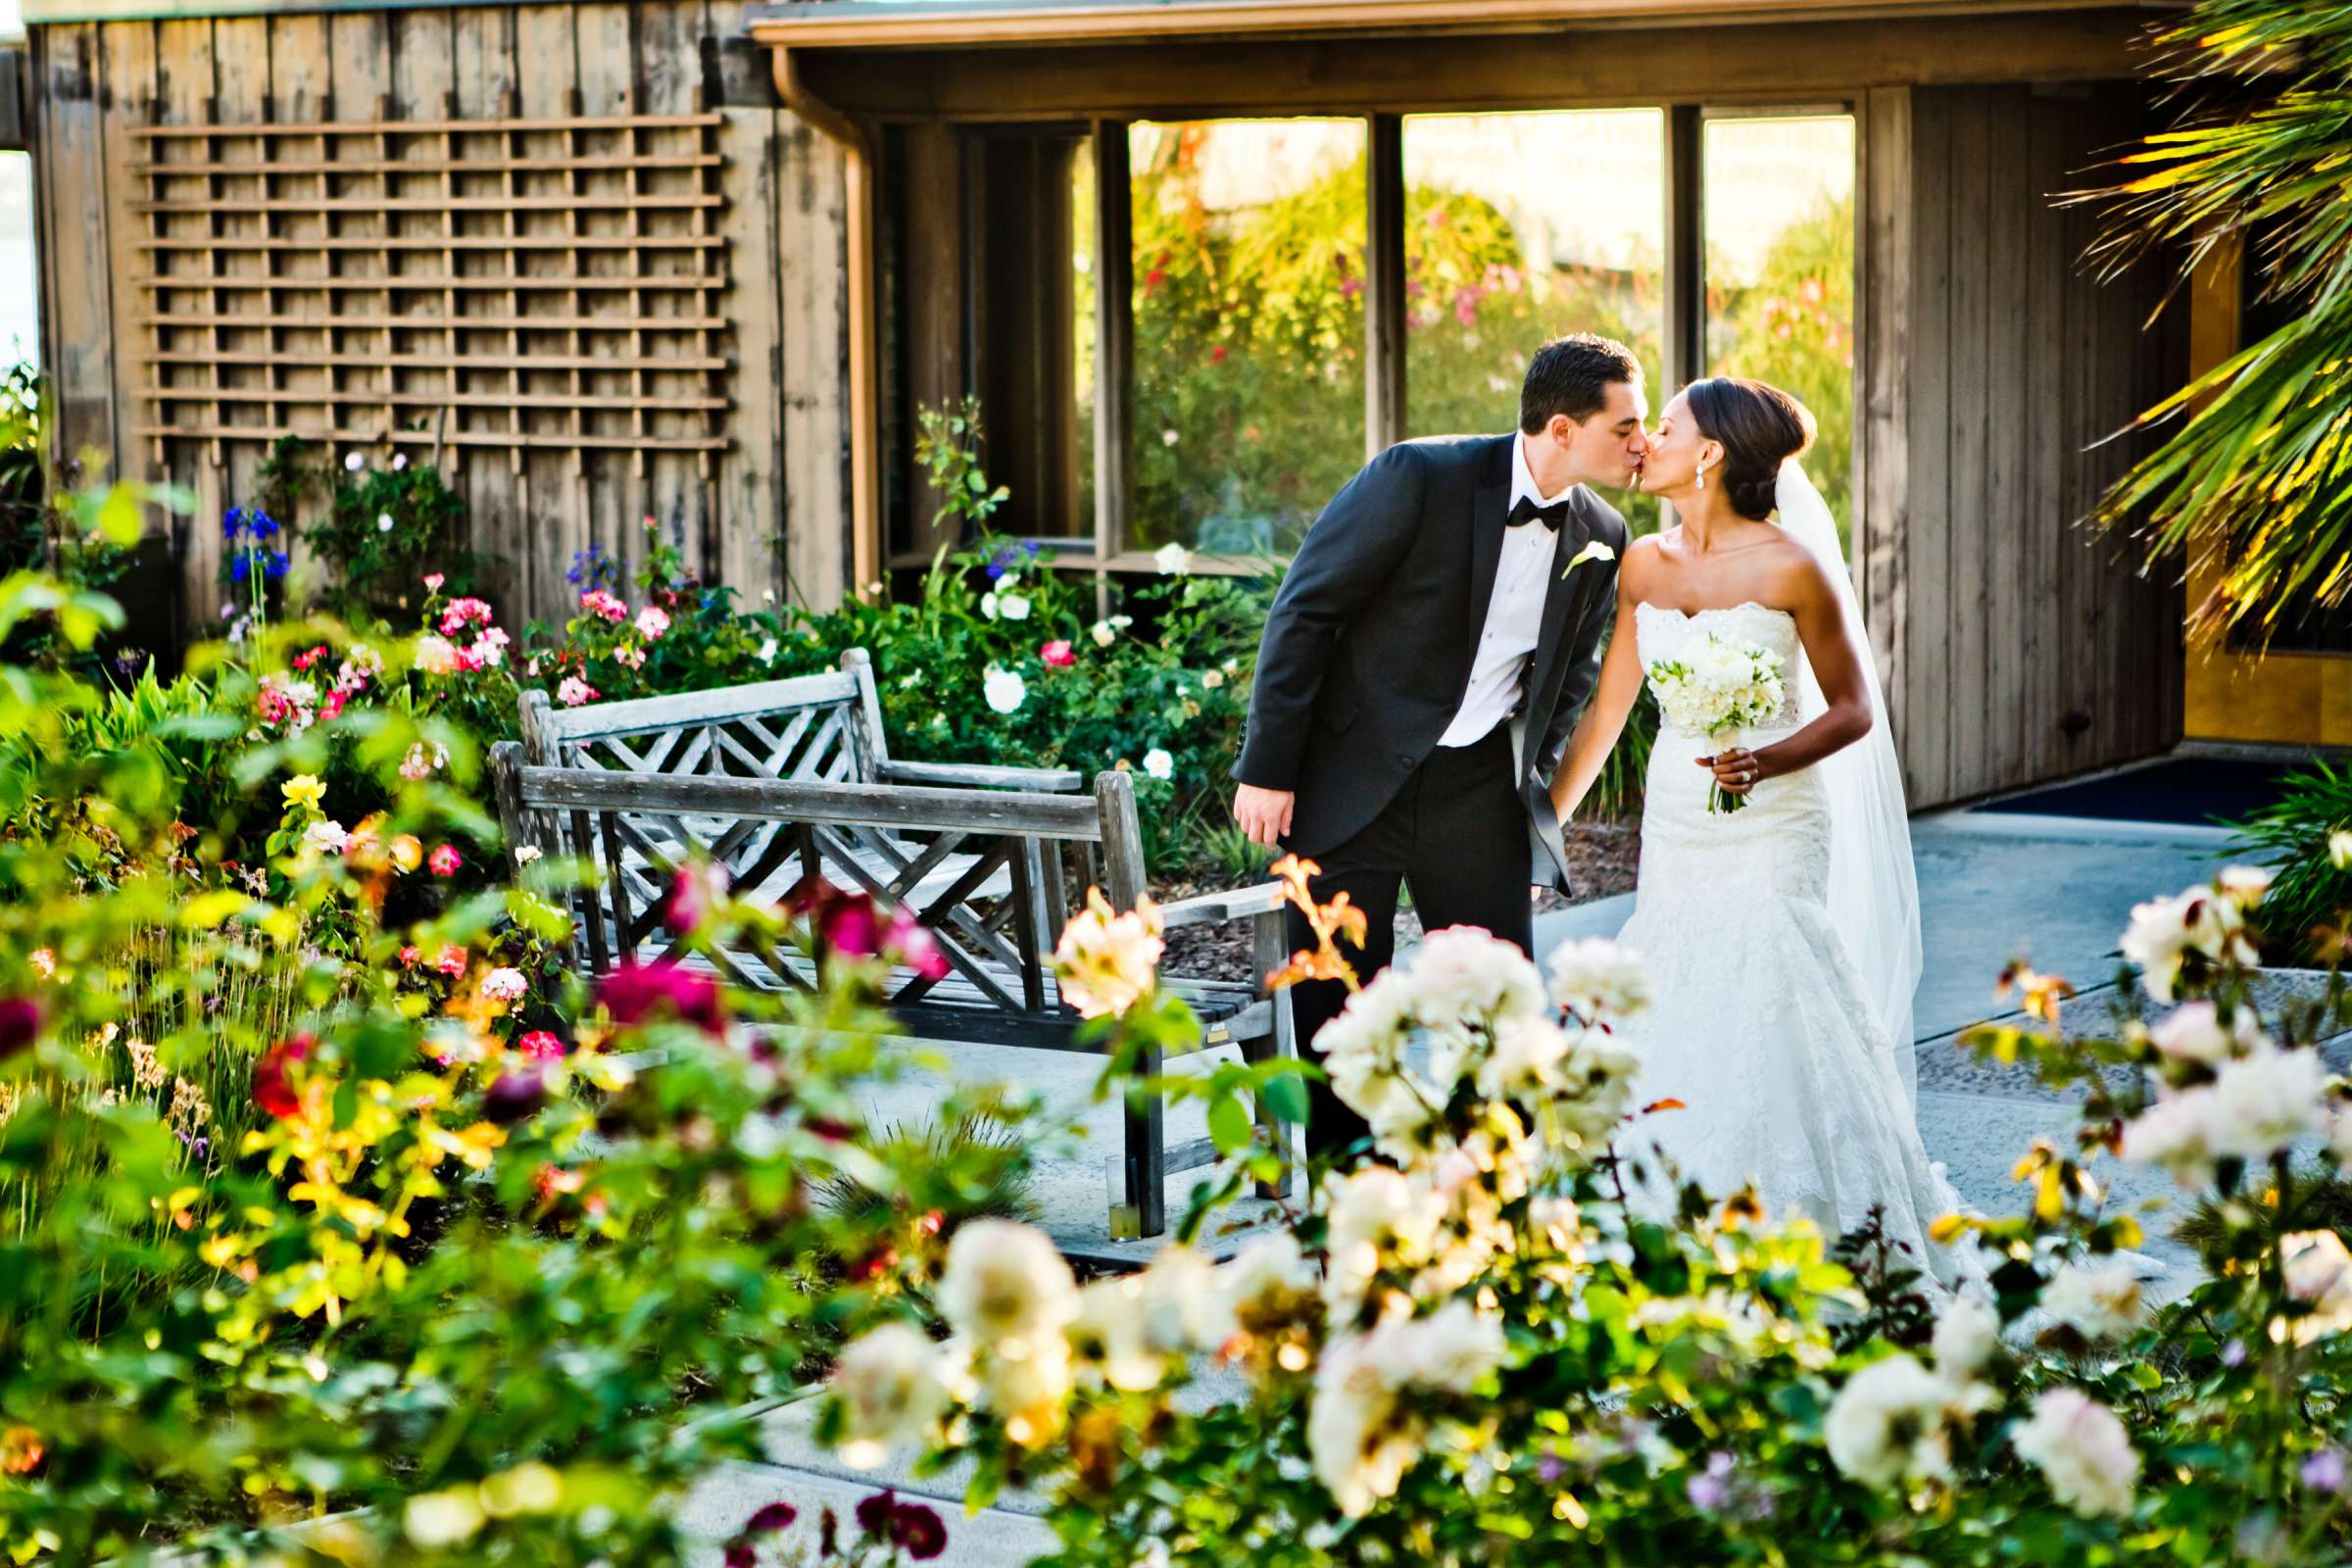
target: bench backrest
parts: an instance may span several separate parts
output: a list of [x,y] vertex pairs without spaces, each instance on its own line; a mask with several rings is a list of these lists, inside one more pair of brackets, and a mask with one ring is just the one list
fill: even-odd
[[862,648],[847,651],[837,671],[752,684],[564,709],[555,707],[543,691],[526,692],[520,713],[523,757],[530,765],[610,769],[641,774],[711,775],[821,782],[873,782],[888,760],[869,657]]
[[[1088,886],[1099,886],[1117,907],[1132,908],[1145,892],[1142,842],[1131,779],[1121,771],[1099,774],[1092,795],[669,773],[632,768],[530,765],[518,745],[509,741],[492,750],[497,803],[509,843],[595,867],[598,882],[574,894],[580,960],[591,973],[682,956],[682,935],[665,927],[665,911],[677,871],[702,859],[724,865],[738,894],[776,898],[806,874],[912,908],[937,939],[954,971],[944,984],[913,975],[896,976],[886,1002],[899,1008],[925,1002],[1013,1017],[1067,1019],[1050,975],[1052,944]],[[715,955],[712,961],[741,983],[772,989],[808,984],[807,965],[788,953],[748,948]]]

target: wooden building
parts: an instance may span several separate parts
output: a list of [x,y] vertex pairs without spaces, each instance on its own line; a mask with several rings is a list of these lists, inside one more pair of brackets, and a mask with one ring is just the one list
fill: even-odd
[[68,442],[195,485],[207,502],[174,544],[190,628],[215,599],[216,509],[243,495],[274,433],[305,431],[372,458],[396,448],[455,465],[513,618],[562,612],[569,555],[593,541],[627,555],[639,515],[654,514],[717,580],[823,603],[926,559],[944,539],[914,461],[916,410],[979,395],[1014,528],[1045,540],[1050,564],[1115,583],[1162,543],[1270,536],[1238,507],[1205,531],[1174,532],[1148,471],[1179,433],[1139,427],[1138,408],[1172,395],[1137,357],[1137,315],[1160,269],[1137,248],[1140,129],[1250,121],[1330,123],[1362,174],[1337,257],[1350,310],[1331,362],[1353,413],[1332,424],[1340,466],[1408,433],[1432,404],[1416,351],[1414,148],[1468,116],[1506,145],[1510,118],[1606,109],[1653,116],[1656,251],[1632,264],[1669,387],[1714,365],[1709,127],[1787,115],[1850,123],[1851,536],[1915,804],[1957,801],[2159,753],[2183,737],[2352,741],[2352,665],[2323,657],[2296,675],[2185,657],[2182,585],[2073,526],[2133,447],[2105,439],[2239,330],[2233,278],[2218,276],[2146,327],[2163,276],[2097,283],[2079,265],[2094,218],[2050,200],[2157,120],[2133,45],[2163,10],[2074,0],[609,0],[567,5],[355,0],[28,0],[27,122],[39,168],[46,334]]

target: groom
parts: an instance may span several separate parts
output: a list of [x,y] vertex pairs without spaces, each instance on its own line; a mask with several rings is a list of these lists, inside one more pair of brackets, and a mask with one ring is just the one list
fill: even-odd
[[[1409,885],[1425,930],[1475,924],[1527,950],[1533,938],[1530,883],[1568,886],[1564,843],[1547,788],[1569,732],[1597,678],[1599,641],[1613,614],[1617,557],[1628,539],[1624,519],[1586,486],[1628,484],[1646,448],[1640,365],[1623,344],[1581,332],[1543,345],[1527,369],[1518,430],[1507,435],[1430,438],[1395,445],[1370,463],[1331,501],[1298,549],[1267,618],[1236,778],[1236,817],[1255,844],[1285,847],[1323,867],[1311,890],[1321,904],[1344,890],[1368,918],[1365,946],[1342,949],[1364,981],[1391,962],[1399,881]],[[1320,1081],[1310,1086],[1310,1152],[1334,1152],[1365,1134],[1366,1125]],[[1312,981],[1292,989],[1298,1038],[1307,1046],[1347,1001],[1341,981]],[[1303,915],[1289,913],[1290,950],[1314,943]]]

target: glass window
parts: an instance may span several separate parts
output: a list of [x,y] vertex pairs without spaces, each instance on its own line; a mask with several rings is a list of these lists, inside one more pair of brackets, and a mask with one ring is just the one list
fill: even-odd
[[1073,408],[1077,498],[1071,532],[1091,536],[1095,526],[1095,391],[1097,371],[1096,172],[1093,141],[1090,137],[1079,145],[1072,158],[1070,187],[1072,298]]
[[[1404,122],[1407,434],[1500,432],[1514,427],[1530,351],[1550,337],[1583,329],[1617,338],[1634,350],[1643,366],[1653,408],[1661,401],[1665,156],[1663,112],[1644,110],[1408,117]],[[1605,492],[1641,532],[1654,526],[1655,503],[1631,492]]]
[[1853,118],[1840,116],[1709,119],[1705,125],[1702,179],[1705,273],[1704,307],[1706,359],[1710,372],[1748,376],[1777,385],[1802,401],[1817,419],[1817,443],[1805,461],[1808,473],[1830,507],[1849,549],[1853,467],[1855,141]]
[[31,166],[29,156],[22,153],[0,153],[0,367],[37,361],[37,310],[38,292],[33,246]]
[[1364,454],[1363,278],[1366,131],[1362,121],[1283,120],[1135,123],[1130,129],[1134,246],[1134,368],[1136,477],[1127,545],[1147,551],[1170,542],[1223,555],[1289,554],[1324,504],[1362,463]]

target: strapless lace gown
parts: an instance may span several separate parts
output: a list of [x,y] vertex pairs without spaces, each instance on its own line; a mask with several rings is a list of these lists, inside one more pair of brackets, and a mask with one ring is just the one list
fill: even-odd
[[[1981,1277],[1973,1249],[1935,1249],[1926,1232],[1959,1200],[1923,1147],[1910,1096],[1825,903],[1831,847],[1828,800],[1817,772],[1808,768],[1759,782],[1738,812],[1708,812],[1709,774],[1691,760],[1724,745],[1763,746],[1799,728],[1816,714],[1786,710],[1773,722],[1722,740],[1661,728],[1647,770],[1636,912],[1618,940],[1642,954],[1652,982],[1652,1005],[1622,1030],[1642,1059],[1636,1104],[1673,1098],[1683,1105],[1640,1118],[1620,1144],[1629,1152],[1654,1147],[1718,1200],[1752,1181],[1769,1214],[1800,1209],[1832,1240],[1882,1205],[1886,1230],[1949,1287]],[[1801,646],[1790,614],[1755,604],[1690,613],[1642,603],[1635,617],[1642,667],[1717,636],[1760,644],[1782,656],[1793,709]]]

